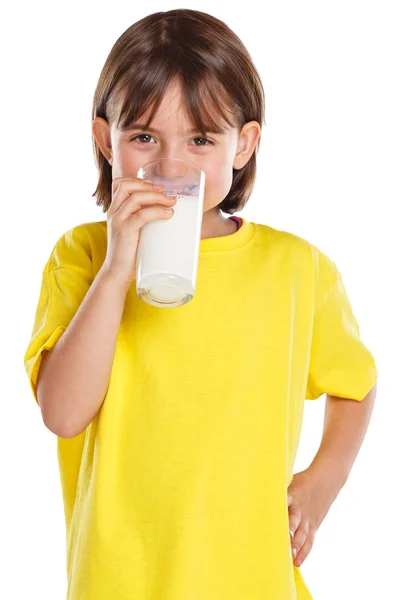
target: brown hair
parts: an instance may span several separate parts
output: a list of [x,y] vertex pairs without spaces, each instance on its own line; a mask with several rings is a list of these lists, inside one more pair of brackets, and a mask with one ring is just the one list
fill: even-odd
[[[123,129],[140,118],[154,102],[153,110],[145,127],[149,127],[170,83],[177,78],[181,86],[185,107],[194,127],[205,136],[207,131],[218,132],[218,124],[205,109],[207,97],[228,126],[238,127],[239,131],[246,122],[256,120],[261,126],[264,121],[264,91],[260,77],[245,46],[233,31],[222,21],[206,13],[188,9],[175,9],[167,12],[157,12],[147,16],[132,25],[118,38],[105,62],[98,81],[93,100],[92,118],[101,117]],[[228,194],[218,207],[224,212],[232,214],[245,206],[253,189],[256,172],[256,155],[261,141],[259,137],[255,150],[246,165],[239,170],[233,169],[232,185]],[[99,181],[93,196],[97,197],[96,204],[103,207],[103,212],[107,211],[111,203],[112,169],[92,136],[96,165],[99,172]],[[233,115],[233,121],[228,120],[227,114]]]

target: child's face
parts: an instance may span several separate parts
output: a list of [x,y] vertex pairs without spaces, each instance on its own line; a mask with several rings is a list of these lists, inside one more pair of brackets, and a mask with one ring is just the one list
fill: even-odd
[[[176,158],[193,162],[203,170],[206,176],[204,202],[204,213],[222,202],[229,192],[233,178],[232,168],[240,169],[247,163],[253,152],[260,134],[260,124],[256,121],[247,122],[240,132],[235,128],[228,128],[224,134],[208,133],[205,139],[199,132],[189,132],[192,126],[180,104],[181,98],[179,88],[172,84],[166,93],[149,129],[143,131],[139,129],[120,131],[113,123],[110,128],[105,119],[97,118],[92,123],[93,134],[102,152],[107,159],[112,159],[112,177],[134,177],[142,165],[158,158]],[[140,121],[145,122],[149,114],[144,114]],[[228,127],[221,119],[221,125]]]

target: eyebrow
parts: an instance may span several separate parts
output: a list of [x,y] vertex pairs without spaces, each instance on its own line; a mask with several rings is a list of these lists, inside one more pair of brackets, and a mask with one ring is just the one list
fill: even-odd
[[[130,131],[135,129],[143,131],[150,131],[158,134],[161,132],[158,130],[150,127],[146,127],[144,124],[138,123],[133,123],[121,129],[124,131]],[[224,134],[229,128],[221,126],[214,127],[210,127],[206,129],[206,132],[209,133]],[[200,132],[200,130],[196,128],[193,128],[183,133],[184,135],[192,133]]]

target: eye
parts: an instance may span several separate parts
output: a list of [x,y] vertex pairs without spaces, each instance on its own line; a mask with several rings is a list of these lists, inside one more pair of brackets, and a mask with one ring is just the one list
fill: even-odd
[[[138,143],[143,145],[147,145],[147,142],[145,142],[139,141],[139,138],[151,138],[153,137],[148,134],[140,134],[130,138],[129,142],[130,141],[134,141],[138,140]],[[213,141],[209,140],[208,138],[198,137],[193,139],[193,141],[198,140],[202,140],[208,143],[204,144],[194,144],[198,147],[200,146],[211,145],[215,145]]]
[[[149,138],[153,137],[148,134],[139,134],[141,135],[137,135],[132,138],[131,137],[129,141],[134,141],[139,138],[147,137],[151,137]],[[142,142],[138,142],[141,144],[142,144]]]
[[[207,138],[199,137],[196,138],[193,139],[196,140],[204,140],[209,143],[207,144],[201,144],[201,146],[204,145],[210,145],[208,144],[214,145],[214,142],[213,142]],[[196,143],[195,145],[197,145]]]

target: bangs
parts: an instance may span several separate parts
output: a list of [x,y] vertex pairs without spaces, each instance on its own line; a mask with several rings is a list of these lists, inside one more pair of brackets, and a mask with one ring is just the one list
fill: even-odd
[[[165,66],[148,74],[139,79],[135,76],[127,75],[109,99],[110,114],[109,121],[115,122],[118,129],[125,131],[135,122],[140,121],[142,116],[150,110],[149,118],[145,124],[146,129],[150,127],[155,115],[170,84],[177,82],[181,95],[181,105],[193,127],[204,136],[209,132],[217,134],[222,134],[230,128],[242,125],[244,121],[241,119],[240,110],[221,85],[216,86],[215,79],[197,74],[192,68],[190,73],[177,74],[175,66],[166,73]],[[143,70],[136,68],[136,73]]]

